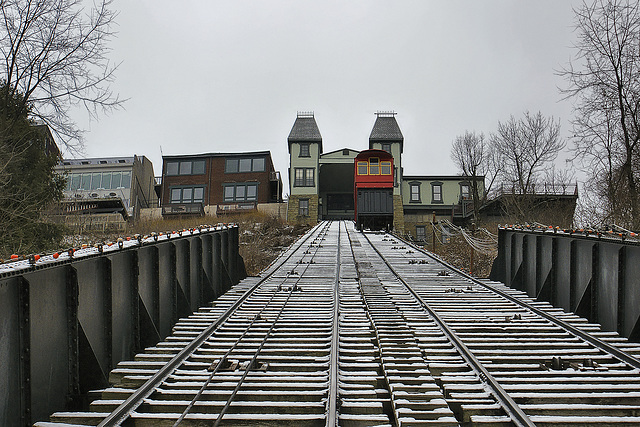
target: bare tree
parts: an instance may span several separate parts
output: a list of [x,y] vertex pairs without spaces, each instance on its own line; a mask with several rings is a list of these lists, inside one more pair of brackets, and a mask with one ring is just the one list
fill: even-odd
[[533,115],[525,111],[523,119],[515,119],[512,115],[507,122],[498,122],[497,132],[490,137],[491,143],[496,151],[501,167],[500,178],[503,184],[510,186],[514,193],[527,195],[535,192],[535,185],[540,173],[556,159],[558,154],[566,145],[559,136],[560,127],[559,120],[555,121],[553,117],[546,118],[539,112]]
[[[492,157],[491,148],[485,140],[484,134],[467,131],[463,135],[457,136],[452,145],[451,158],[461,171],[463,176],[468,177],[470,181],[470,186],[474,212],[474,220],[478,220],[480,207],[486,200],[486,196],[496,178],[496,172],[495,163],[491,162]],[[480,186],[480,180],[485,179],[483,187]]]
[[576,99],[574,125],[575,154],[591,177],[592,188],[597,196],[605,199],[600,205],[604,210],[602,214],[603,219],[618,222],[627,227],[640,229],[640,196],[638,163],[640,159],[640,55],[638,50],[640,45],[640,2],[623,0],[598,0],[589,4],[585,2],[575,12],[578,37],[576,59],[560,72],[568,81],[568,87],[561,91],[567,96]]
[[519,221],[526,220],[532,207],[533,200],[531,196],[536,193],[536,186],[543,171],[552,167],[553,162],[565,145],[564,141],[560,138],[560,123],[552,117],[544,117],[540,111],[534,114],[525,111],[523,118],[517,119],[512,116],[507,122],[498,122],[497,132],[490,136],[490,141],[496,155],[496,161],[500,165],[499,178],[501,185],[509,190],[503,192],[510,195],[509,208]]
[[5,104],[11,99],[22,99],[25,107],[29,105],[31,117],[39,119],[46,123],[68,148],[77,147],[81,140],[81,132],[70,117],[70,110],[77,105],[83,105],[93,118],[100,112],[107,112],[120,106],[122,102],[110,87],[116,67],[112,65],[107,57],[109,50],[108,43],[112,38],[115,13],[109,9],[112,0],[97,0],[89,11],[84,8],[82,0],[0,0],[0,53],[3,59],[0,69],[0,78],[7,89]]

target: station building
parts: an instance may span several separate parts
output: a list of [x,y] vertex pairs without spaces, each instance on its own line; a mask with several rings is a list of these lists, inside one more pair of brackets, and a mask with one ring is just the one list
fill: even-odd
[[269,150],[256,152],[232,153],[210,153],[187,155],[163,156],[162,175],[158,190],[162,215],[164,217],[175,215],[218,215],[258,210],[261,205],[278,204],[282,197],[282,184],[280,172],[275,170]]
[[[346,148],[324,153],[321,134],[313,112],[299,112],[287,140],[290,163],[288,172],[290,186],[289,190],[288,217],[289,221],[312,223],[327,219],[354,219],[354,160],[360,151],[350,148]],[[408,233],[418,239],[425,234],[425,228],[433,219],[434,211],[437,219],[446,218],[457,224],[465,224],[473,215],[469,177],[455,176],[404,175],[402,160],[404,149],[404,138],[397,121],[395,112],[378,112],[369,139],[368,149],[382,149],[392,154],[394,161],[394,186],[393,193],[394,215],[394,229],[400,233]],[[479,177],[481,191],[484,191],[484,179]]]

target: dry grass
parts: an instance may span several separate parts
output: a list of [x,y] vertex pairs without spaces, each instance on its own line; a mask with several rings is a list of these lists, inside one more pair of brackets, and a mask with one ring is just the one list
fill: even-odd
[[[448,243],[444,244],[437,240],[434,251],[432,243],[424,245],[425,249],[435,252],[442,259],[453,266],[478,278],[487,278],[489,277],[495,256],[482,254],[477,252],[473,253],[473,266],[472,263],[472,249],[462,236],[454,236],[449,239]],[[481,224],[480,227],[484,227],[492,233],[497,234],[498,223],[489,223],[487,224]],[[429,238],[431,235],[431,230],[429,230]]]
[[[462,236],[457,236],[451,238],[449,243],[445,244],[437,243],[435,253],[441,257],[445,261],[453,266],[470,274],[475,277],[482,278],[488,278],[495,258],[494,256],[486,255],[476,252],[473,256],[473,267],[471,264],[471,255],[472,249]],[[430,246],[425,249],[432,250]]]
[[[238,224],[239,228],[240,253],[244,260],[246,269],[248,275],[256,275],[270,264],[283,249],[287,247],[308,230],[310,226],[291,225],[276,217],[256,212],[239,215],[220,217],[191,217],[140,221],[126,230],[125,234],[130,236],[135,234],[148,235],[154,232],[158,233],[192,228],[202,225],[214,225],[221,222]],[[66,236],[64,244],[74,248],[84,244],[92,245],[103,242],[114,241],[123,236],[122,232],[113,231],[109,232],[91,232]]]

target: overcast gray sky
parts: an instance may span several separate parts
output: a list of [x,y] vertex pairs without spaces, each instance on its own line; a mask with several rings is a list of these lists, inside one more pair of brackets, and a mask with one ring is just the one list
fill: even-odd
[[359,150],[368,148],[368,138],[378,110],[394,110],[405,139],[403,162],[406,175],[458,174],[450,158],[451,141],[466,130],[490,133],[511,115],[520,116],[526,110],[560,118],[564,137],[570,134],[571,105],[557,91],[564,81],[554,73],[574,55],[573,10],[580,1],[556,0],[517,1],[497,0],[470,1],[384,0],[333,1],[316,0],[246,1],[238,0],[114,0],[113,7],[119,10],[117,36],[112,45],[111,60],[122,63],[112,88],[127,100],[125,108],[90,123],[78,112],[79,123],[84,128],[87,157],[144,155],[153,162],[156,175],[160,175],[163,155],[270,150],[277,170],[285,177],[288,165],[287,138],[298,111],[314,111],[326,152],[347,147]]

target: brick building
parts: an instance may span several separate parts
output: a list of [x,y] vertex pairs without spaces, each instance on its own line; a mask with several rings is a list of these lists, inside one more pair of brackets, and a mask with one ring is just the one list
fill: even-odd
[[162,180],[160,192],[162,215],[183,214],[220,214],[257,209],[258,204],[280,202],[282,195],[282,185],[280,173],[274,169],[270,151],[234,153],[211,153],[192,155],[163,156]]

